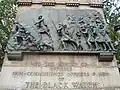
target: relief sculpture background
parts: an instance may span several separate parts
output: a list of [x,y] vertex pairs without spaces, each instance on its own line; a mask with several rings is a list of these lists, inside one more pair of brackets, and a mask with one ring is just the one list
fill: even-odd
[[34,10],[32,9],[25,12],[19,16],[14,24],[14,26],[9,43],[7,49],[9,51],[113,51],[115,50],[110,39],[108,35],[108,31],[105,23],[100,13],[94,10],[75,10],[59,9],[61,10],[54,9],[40,8],[42,9],[38,9]]

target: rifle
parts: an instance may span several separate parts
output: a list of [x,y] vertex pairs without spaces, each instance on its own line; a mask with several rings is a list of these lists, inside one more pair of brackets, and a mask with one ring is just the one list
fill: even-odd
[[57,32],[57,28],[53,20],[52,19],[52,23],[56,30]]

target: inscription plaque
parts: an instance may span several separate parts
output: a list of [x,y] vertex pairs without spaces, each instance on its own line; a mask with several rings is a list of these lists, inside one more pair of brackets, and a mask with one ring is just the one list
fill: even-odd
[[[23,63],[27,62],[25,66],[21,67],[20,68],[18,64],[16,67],[16,63],[13,61],[11,62],[12,68],[11,66],[7,66],[3,68],[3,73],[1,74],[2,78],[1,79],[2,83],[0,83],[0,87],[2,87],[6,90],[6,89],[11,90],[20,90],[18,89],[27,90],[72,90],[70,89],[75,90],[102,90],[100,89],[108,90],[107,88],[111,87],[110,86],[110,85],[117,86],[119,80],[117,80],[113,81],[112,78],[114,77],[119,78],[119,74],[114,72],[116,72],[115,68],[116,70],[115,64],[110,62],[111,63],[106,64],[102,63],[102,62],[98,64],[96,56],[87,56],[71,55],[73,56],[67,55],[25,55]],[[8,83],[11,81],[13,83]],[[4,80],[2,79],[3,77],[4,79]],[[104,64],[103,66],[101,65]]]

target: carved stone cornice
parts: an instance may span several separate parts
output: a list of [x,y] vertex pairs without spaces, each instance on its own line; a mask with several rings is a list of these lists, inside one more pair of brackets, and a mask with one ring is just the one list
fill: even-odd
[[18,0],[18,6],[31,6],[32,4],[32,0]]
[[90,6],[90,7],[103,8],[104,5],[103,4],[102,0],[90,0],[89,4]]
[[82,0],[84,1],[78,0],[34,0],[36,1],[32,0],[18,0],[18,5],[21,6],[31,6],[33,4],[38,4],[44,6],[49,6],[62,5],[72,7],[80,7],[78,6],[83,5],[97,8],[103,8],[103,5],[102,0],[90,0],[86,1]]
[[55,0],[42,0],[42,6],[55,6],[56,4]]
[[90,7],[102,8],[103,8],[104,5],[102,4],[91,4],[90,2]]
[[77,7],[80,5],[79,1],[77,0],[66,0],[66,4],[65,2],[66,6]]
[[66,3],[66,6],[77,7],[81,4],[78,3]]

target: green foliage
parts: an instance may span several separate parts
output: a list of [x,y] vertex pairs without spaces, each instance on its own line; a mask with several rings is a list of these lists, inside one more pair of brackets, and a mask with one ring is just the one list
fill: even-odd
[[[109,33],[110,31],[110,36],[113,41],[114,44],[117,50],[117,52],[116,56],[119,64],[120,64],[120,42],[118,38],[120,38],[120,34],[119,36],[114,30],[114,26],[118,24],[120,24],[120,4],[119,6],[120,1],[118,0],[104,0],[104,13],[105,17],[108,27],[109,31],[110,29]],[[118,44],[117,45],[115,44],[117,41]]]
[[3,60],[6,46],[11,32],[12,28],[16,13],[16,2],[18,1],[14,0],[2,0],[0,3],[0,65],[2,65]]

